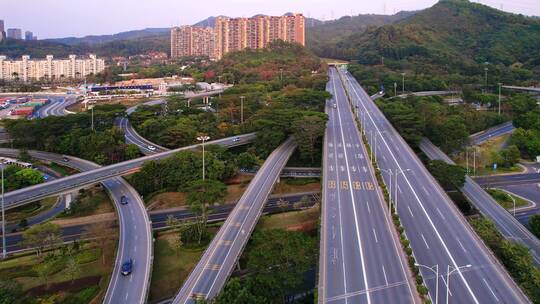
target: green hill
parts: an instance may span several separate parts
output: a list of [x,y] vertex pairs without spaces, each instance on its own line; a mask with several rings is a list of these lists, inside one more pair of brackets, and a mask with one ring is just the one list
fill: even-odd
[[344,50],[343,54],[350,54],[339,59],[355,59],[364,64],[376,64],[381,62],[381,56],[388,64],[405,60],[410,63],[421,63],[460,69],[460,70],[477,69],[478,65],[487,61],[491,64],[508,66],[512,65],[521,66],[536,70],[540,64],[540,20],[504,12],[482,5],[463,0],[442,0],[432,7],[394,24],[368,30],[362,33],[353,34],[337,43],[336,47]]
[[351,35],[361,33],[372,27],[377,27],[397,22],[415,14],[417,12],[401,12],[391,15],[363,14],[351,17],[347,16],[334,20],[323,22],[320,21],[314,25],[306,27],[306,45],[319,56],[329,58],[347,57],[353,55],[355,51],[348,53],[341,48],[335,46],[338,42]]

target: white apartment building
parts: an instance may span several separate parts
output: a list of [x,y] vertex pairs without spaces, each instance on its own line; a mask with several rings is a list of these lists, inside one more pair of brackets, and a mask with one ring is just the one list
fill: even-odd
[[95,54],[91,54],[86,58],[79,59],[76,55],[71,55],[66,59],[54,59],[52,55],[47,55],[45,59],[37,59],[31,60],[29,55],[22,56],[21,60],[8,60],[6,56],[0,56],[0,79],[11,80],[18,79],[24,81],[47,79],[82,78],[91,74],[97,74],[105,69],[105,64],[103,59],[98,59]]

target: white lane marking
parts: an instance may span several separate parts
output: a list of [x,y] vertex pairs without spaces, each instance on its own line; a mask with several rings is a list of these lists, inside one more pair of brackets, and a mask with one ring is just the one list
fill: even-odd
[[492,289],[488,284],[486,280],[484,279],[486,278],[482,278],[482,279],[484,283],[490,291],[494,298],[495,298],[496,302],[499,302],[499,300]]
[[340,169],[343,173],[345,170],[344,166],[340,166]]
[[331,147],[333,147],[333,143],[330,142],[329,145],[329,147],[333,148]]
[[354,166],[352,166],[351,169],[353,172],[356,172],[356,167]]
[[397,186],[399,192],[400,192],[401,195],[403,193],[400,186],[398,184],[398,188]]
[[369,201],[367,201],[366,204],[368,211],[368,213],[371,213],[369,203]]
[[135,245],[134,247],[134,253],[138,252],[137,251],[137,247]]
[[377,242],[378,244],[378,240],[376,232],[374,228],[372,229],[376,244]]
[[386,286],[387,286],[389,285],[385,269],[384,265],[382,265],[382,269],[385,281]]
[[422,186],[423,189],[426,194],[429,195],[429,193],[425,187],[426,186]]
[[427,248],[427,249],[431,249],[430,248],[423,234],[421,234],[421,236]]
[[414,219],[414,215],[410,207],[411,206],[407,206],[407,207],[409,211],[409,212]]
[[445,220],[445,217],[438,207],[436,209],[440,216]]
[[346,146],[347,148],[351,148],[353,146],[349,143],[347,143]]
[[125,300],[127,301],[129,293],[128,291],[125,296]]
[[[371,304],[367,274],[364,255],[363,251],[361,235],[360,236],[359,226],[356,207],[353,201],[352,205],[354,214],[356,238],[357,236],[359,250],[360,254],[361,264],[362,271],[364,283],[364,287],[366,291],[367,304]],[[341,139],[344,140],[345,138],[339,107],[338,106],[337,111],[341,135]],[[354,202],[354,193],[351,186],[349,189],[351,197]],[[352,184],[352,179],[349,172],[347,172],[349,184]],[[333,78],[334,93],[336,91],[335,78]],[[345,154],[345,159],[347,166],[349,165],[348,158]]]
[[387,160],[386,158],[383,154],[382,157],[385,163]]
[[459,239],[456,239],[462,249],[466,254],[467,252],[467,251],[463,245],[460,241]]

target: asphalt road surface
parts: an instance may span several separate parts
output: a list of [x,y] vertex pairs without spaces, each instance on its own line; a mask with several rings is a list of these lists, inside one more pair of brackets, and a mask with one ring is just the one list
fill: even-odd
[[[313,207],[319,200],[319,193],[307,193],[303,194],[295,194],[279,196],[275,196],[268,199],[263,210],[263,214],[272,214],[296,210]],[[188,209],[182,209],[176,209],[160,210],[148,212],[153,230],[160,230],[168,227],[167,223],[169,215],[181,221],[190,221],[195,219],[195,215]],[[72,242],[76,240],[84,240],[96,237],[88,233],[93,224],[79,224],[67,226],[62,228],[62,237],[64,242]],[[13,253],[26,251],[32,249],[22,243],[23,239],[21,232],[7,234],[6,240],[8,254]],[[224,221],[233,209],[236,204],[227,204],[223,205],[215,206],[210,207],[209,222],[219,222]],[[297,206],[305,195],[309,200],[305,205]],[[0,242],[0,250],[3,248]]]
[[[158,145],[148,140],[140,135],[133,127],[130,123],[128,117],[123,117],[117,119],[115,123],[121,129],[122,129],[125,135],[126,141],[129,144],[133,144],[137,145],[140,151],[145,155],[151,155],[163,152],[170,150]],[[152,145],[155,149],[149,149]]]
[[[493,220],[499,231],[505,238],[520,242],[530,249],[536,263],[540,266],[540,241],[525,227],[518,221],[505,209],[496,202],[494,198],[483,189],[471,177],[466,176],[465,184],[460,190],[470,202],[484,215]],[[455,164],[447,155],[429,141],[425,137],[420,144],[422,151],[431,159],[435,159],[442,160],[450,164]],[[511,175],[506,176],[510,177]]]
[[[45,183],[40,184],[9,192],[5,194],[6,209],[11,209],[50,196],[70,192],[105,180],[114,177],[125,175],[137,171],[146,161],[162,159],[180,151],[199,149],[200,144],[197,144],[139,158],[107,166],[76,174]],[[216,144],[226,147],[230,147],[242,145],[249,143],[256,137],[255,133],[248,134],[211,141],[206,143],[208,145]],[[0,154],[13,153],[18,153],[10,149],[0,148]]]
[[290,138],[271,153],[249,185],[231,213],[216,235],[174,299],[172,303],[195,303],[196,299],[213,299],[225,284],[249,238],[261,214],[264,205],[281,171],[296,148],[296,143]]
[[507,122],[481,132],[474,134],[469,137],[469,141],[470,141],[472,145],[479,145],[490,139],[498,137],[507,134],[512,133],[515,128],[511,122]]
[[326,89],[334,96],[326,103],[326,112],[329,116],[325,135],[323,161],[323,189],[319,286],[319,303],[420,303],[407,262],[381,190],[376,179],[373,167],[359,133],[348,101],[337,71],[332,67],[329,72],[330,80]]
[[[438,302],[442,303],[447,300],[446,291],[449,285],[448,303],[525,303],[529,301],[468,224],[458,209],[430,174],[415,154],[357,82],[347,71],[341,71],[346,79],[346,84],[353,99],[354,106],[358,106],[358,116],[363,122],[367,135],[374,150],[380,167],[397,173],[392,186],[397,192],[394,197],[401,220],[418,263],[432,268],[433,272],[422,266],[421,271],[427,285],[433,304],[437,296],[436,286],[438,286]],[[386,183],[389,184],[389,174],[383,174]],[[445,279],[450,272],[449,282]],[[436,277],[440,278],[437,285]]]

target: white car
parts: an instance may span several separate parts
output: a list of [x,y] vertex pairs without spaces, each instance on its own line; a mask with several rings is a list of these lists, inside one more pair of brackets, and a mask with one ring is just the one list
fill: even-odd
[[154,146],[150,145],[147,147],[150,151],[155,151],[156,149]]
[[233,142],[239,142],[240,141],[240,137],[235,137],[234,139],[233,137]]

